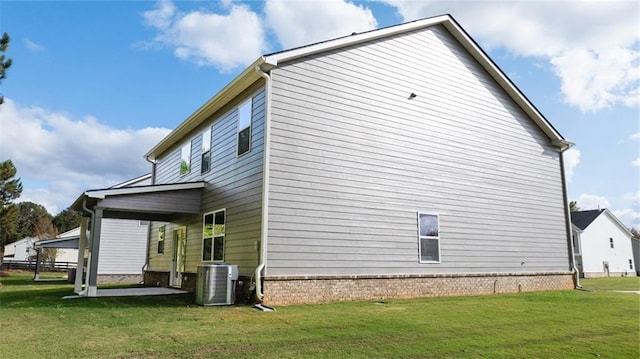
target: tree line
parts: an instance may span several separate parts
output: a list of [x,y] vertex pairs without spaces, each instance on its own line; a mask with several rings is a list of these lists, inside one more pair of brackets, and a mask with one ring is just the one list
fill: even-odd
[[0,251],[8,244],[27,237],[33,237],[41,240],[54,238],[58,235],[79,226],[81,216],[68,208],[55,215],[50,214],[44,206],[30,201],[22,202],[16,202],[23,190],[21,179],[16,177],[17,170],[10,159],[0,163]]

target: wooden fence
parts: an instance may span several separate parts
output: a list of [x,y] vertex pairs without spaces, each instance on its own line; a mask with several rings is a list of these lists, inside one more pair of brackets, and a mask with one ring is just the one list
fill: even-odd
[[[31,270],[35,271],[36,265],[36,261],[5,260],[1,263],[0,269],[4,270],[17,269],[27,270]],[[41,263],[41,271],[66,271],[72,268],[77,268],[77,262],[60,262],[58,261],[54,263],[46,262]]]

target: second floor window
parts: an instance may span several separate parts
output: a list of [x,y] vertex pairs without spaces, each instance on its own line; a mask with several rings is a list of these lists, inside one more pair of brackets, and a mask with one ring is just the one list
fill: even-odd
[[190,172],[191,160],[191,143],[186,143],[181,149],[180,171],[180,176],[184,176]]
[[207,173],[211,168],[211,128],[209,128],[202,133],[201,161],[201,173]]
[[251,151],[251,136],[252,114],[252,99],[249,99],[238,107],[237,149],[237,156],[240,156]]

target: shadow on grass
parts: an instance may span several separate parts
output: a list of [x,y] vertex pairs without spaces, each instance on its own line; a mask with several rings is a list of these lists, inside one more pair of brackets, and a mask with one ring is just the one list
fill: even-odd
[[[66,299],[62,297],[75,296],[73,283],[49,281],[38,282],[24,276],[16,276],[14,277],[3,277],[0,282],[4,285],[0,290],[0,309],[19,308],[45,308],[49,307],[88,308],[129,307],[182,307],[195,304],[194,293],[164,295],[140,296],[107,297],[89,298],[83,297]],[[130,285],[108,285],[100,286],[99,289],[116,288],[138,288],[143,286],[136,284]]]
[[88,298],[84,297],[68,299],[62,297],[76,295],[71,288],[67,289],[63,288],[52,288],[54,289],[16,291],[6,292],[0,291],[0,308],[6,309],[13,308],[38,308],[55,307],[84,308],[129,307],[181,307],[194,304],[194,296],[192,293],[167,295],[114,297],[108,297]]

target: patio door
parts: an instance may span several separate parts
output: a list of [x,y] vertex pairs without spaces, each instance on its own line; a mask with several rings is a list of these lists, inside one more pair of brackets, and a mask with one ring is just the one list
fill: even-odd
[[173,241],[174,247],[173,254],[172,269],[170,279],[170,285],[174,287],[180,288],[182,284],[182,275],[185,270],[186,244],[186,227],[180,227],[173,230]]

